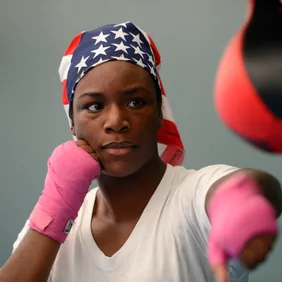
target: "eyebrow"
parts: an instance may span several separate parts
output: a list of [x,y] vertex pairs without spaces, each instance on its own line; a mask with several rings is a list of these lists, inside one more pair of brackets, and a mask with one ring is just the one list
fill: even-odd
[[133,86],[121,92],[124,94],[129,95],[135,94],[134,93],[139,91],[152,92],[149,89],[140,85],[137,85]]
[[[122,94],[129,95],[129,96],[134,94],[135,93],[139,91],[144,91],[149,92],[151,91],[147,88],[140,85],[136,85],[122,91]],[[105,95],[104,94],[99,92],[85,92],[79,96],[79,100],[80,99],[84,97],[98,98],[102,98],[100,97]]]
[[81,99],[85,97],[99,98],[99,97],[103,96],[103,94],[98,92],[86,92],[82,94],[77,98],[80,99]]

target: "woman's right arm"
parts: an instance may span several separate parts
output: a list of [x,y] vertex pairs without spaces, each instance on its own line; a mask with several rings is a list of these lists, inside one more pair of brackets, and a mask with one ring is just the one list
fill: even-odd
[[68,141],[62,144],[55,149],[48,161],[48,169],[43,192],[34,208],[24,229],[19,236],[11,256],[0,270],[0,282],[47,282],[48,278],[60,246],[65,240],[68,234],[89,189],[91,183],[101,172],[101,168],[99,162],[95,160],[96,156],[91,147],[82,139],[77,141]]
[[25,235],[23,239],[10,257],[5,264],[1,267],[0,272],[0,282],[47,282],[53,264],[57,254],[60,247],[60,243],[54,240],[31,229],[29,229]]

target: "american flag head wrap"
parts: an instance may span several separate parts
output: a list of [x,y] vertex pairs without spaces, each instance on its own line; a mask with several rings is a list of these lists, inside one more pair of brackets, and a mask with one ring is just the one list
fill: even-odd
[[62,101],[71,127],[71,121],[69,115],[69,105],[73,98],[75,87],[82,77],[91,69],[101,64],[109,61],[118,60],[127,61],[135,64],[147,70],[158,83],[161,90],[162,96],[163,127],[159,129],[158,136],[158,146],[159,154],[163,160],[165,162],[175,166],[183,164],[184,156],[184,147],[172,115],[165,91],[164,90],[159,73],[161,62],[161,57],[157,48],[151,37],[137,26],[131,22],[124,22],[126,23],[106,25],[96,29],[82,32],[76,35],[71,42],[65,52],[60,65],[59,70],[60,79],[62,84]]

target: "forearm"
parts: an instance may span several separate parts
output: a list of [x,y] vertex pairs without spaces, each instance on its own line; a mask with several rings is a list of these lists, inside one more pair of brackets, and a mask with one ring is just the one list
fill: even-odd
[[8,260],[2,267],[0,270],[0,282],[46,282],[48,278],[53,264],[57,254],[60,247],[60,243],[50,238],[30,229],[27,233],[18,247]]
[[254,180],[258,185],[260,189],[262,194],[272,205],[275,209],[278,218],[281,214],[282,210],[282,194],[281,185],[277,179],[270,174],[266,172],[247,168],[245,168],[227,175],[215,182],[209,190],[206,199],[206,209],[207,209],[215,191],[219,188],[223,182],[233,176],[239,172],[243,172]]
[[282,199],[280,183],[273,176],[268,173],[251,169],[241,169],[220,179],[210,187],[209,191],[206,198],[206,210],[211,224],[211,228],[208,237],[208,253],[209,263],[217,273],[225,269],[228,262],[232,259],[239,260],[244,267],[250,270],[253,269],[266,259],[273,247],[278,237],[279,229],[277,219],[281,213]]
[[29,218],[29,230],[20,244],[5,264],[0,270],[0,282],[40,282],[47,281],[53,264],[61,244],[65,242],[73,222],[76,218],[91,184],[94,179],[101,173],[101,168],[99,162],[94,159],[93,150],[86,141],[80,140],[76,142],[72,141],[68,141],[56,147],[48,161],[48,171],[46,177],[43,191]]

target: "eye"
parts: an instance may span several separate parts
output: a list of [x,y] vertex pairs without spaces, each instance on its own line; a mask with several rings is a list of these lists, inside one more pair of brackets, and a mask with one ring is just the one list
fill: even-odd
[[101,111],[104,107],[102,103],[93,103],[89,105],[88,104],[85,108],[89,111],[92,112],[96,112]]
[[128,104],[128,106],[135,109],[138,108],[142,108],[140,107],[144,106],[145,103],[144,100],[140,99],[135,99],[131,100]]

